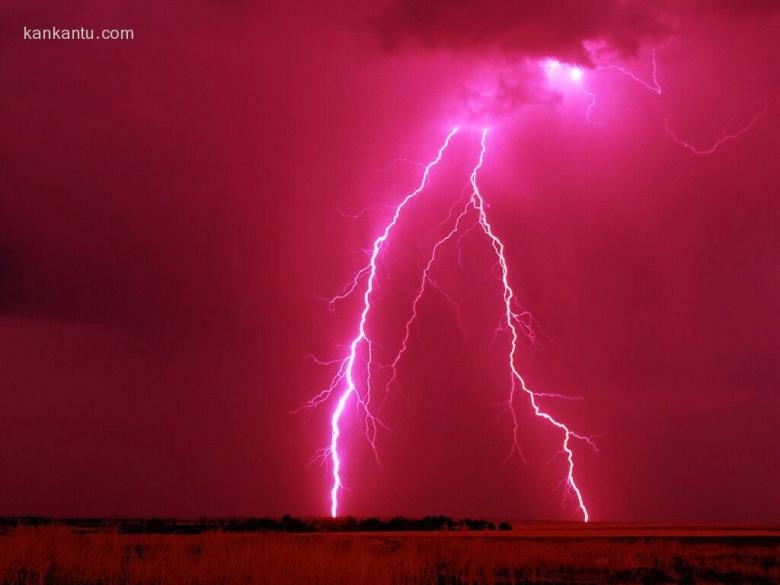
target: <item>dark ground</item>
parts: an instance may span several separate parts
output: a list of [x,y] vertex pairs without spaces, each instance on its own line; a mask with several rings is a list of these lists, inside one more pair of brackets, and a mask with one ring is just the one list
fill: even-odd
[[[0,582],[4,584],[89,584],[250,583],[354,585],[459,584],[636,584],[673,583],[688,584],[745,583],[767,585],[780,583],[780,526],[691,526],[615,524],[515,523],[511,529],[498,530],[500,523],[474,520],[454,521],[441,516],[422,519],[346,519],[336,520],[284,518],[280,519],[206,519],[182,521],[169,519],[55,520],[39,518],[8,518],[0,520]],[[450,529],[433,529],[436,524]]]

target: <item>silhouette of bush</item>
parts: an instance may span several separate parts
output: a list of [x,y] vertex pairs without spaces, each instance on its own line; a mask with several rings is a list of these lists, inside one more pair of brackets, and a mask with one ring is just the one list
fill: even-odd
[[[250,533],[255,532],[286,532],[295,533],[318,532],[383,532],[467,530],[473,531],[496,530],[496,523],[488,521],[468,518],[457,520],[441,515],[431,515],[416,519],[399,516],[388,519],[370,517],[361,519],[353,517],[304,519],[285,514],[280,518],[203,518],[190,520],[165,518],[118,519],[56,519],[36,517],[0,518],[0,532],[24,526],[29,527],[62,526],[68,527],[80,533],[84,533],[113,530],[121,534],[195,535],[210,532]],[[504,521],[498,525],[498,530],[510,530],[512,526]]]

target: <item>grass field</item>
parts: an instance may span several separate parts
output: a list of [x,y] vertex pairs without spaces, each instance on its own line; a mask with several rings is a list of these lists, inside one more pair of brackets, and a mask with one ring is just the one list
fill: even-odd
[[125,534],[114,529],[86,530],[63,526],[21,526],[4,530],[0,536],[0,583],[7,584],[213,584],[317,584],[348,585],[511,583],[581,584],[588,583],[727,583],[780,584],[780,529],[690,528],[628,525],[598,526],[540,524],[515,527],[512,532],[318,533],[292,534],[273,532],[234,533],[210,530],[201,534]]

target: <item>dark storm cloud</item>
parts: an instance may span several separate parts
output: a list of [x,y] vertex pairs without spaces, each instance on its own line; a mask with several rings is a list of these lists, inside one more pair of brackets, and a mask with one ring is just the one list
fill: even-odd
[[477,0],[396,0],[376,22],[376,28],[385,46],[391,50],[411,43],[434,49],[473,51],[495,51],[524,56],[554,56],[573,62],[588,62],[588,54],[582,43],[591,40],[603,41],[613,50],[620,53],[634,53],[644,39],[662,36],[669,29],[656,2],[628,2],[617,0],[587,0],[572,2],[566,0],[532,1],[493,0],[488,2]]
[[712,7],[715,11],[733,16],[766,16],[780,12],[780,4],[775,0],[745,0],[738,2],[731,0],[709,0],[709,2],[702,2],[703,8]]
[[394,0],[374,23],[375,29],[386,49],[394,50],[407,46],[418,46],[430,49],[537,57],[552,56],[571,62],[589,63],[589,53],[584,44],[589,41],[598,43],[599,47],[620,55],[632,55],[645,41],[660,39],[674,32],[680,17],[713,14],[762,18],[780,11],[780,3],[774,0],[749,0],[741,3],[728,0],[700,0],[671,3],[659,0],[546,0]]

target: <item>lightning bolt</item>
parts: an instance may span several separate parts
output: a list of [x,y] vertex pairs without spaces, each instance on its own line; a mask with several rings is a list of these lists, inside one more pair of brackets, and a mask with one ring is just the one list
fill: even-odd
[[[466,191],[454,202],[446,219],[436,228],[439,232],[449,225],[444,234],[435,241],[421,274],[396,354],[390,362],[379,366],[391,370],[385,385],[385,400],[397,380],[399,364],[408,350],[412,328],[418,317],[419,304],[429,287],[437,290],[455,309],[464,339],[458,303],[432,277],[431,273],[442,247],[453,241],[457,244],[458,264],[462,266],[461,244],[465,236],[478,228],[487,239],[495,255],[496,263],[487,276],[496,276],[500,284],[503,315],[493,337],[508,333],[507,369],[510,375],[509,389],[505,403],[512,421],[512,447],[507,458],[516,452],[524,459],[519,443],[518,403],[524,399],[534,415],[560,435],[560,448],[555,457],[562,455],[566,462],[565,494],[573,496],[584,523],[591,519],[576,473],[574,442],[582,442],[597,451],[596,445],[590,437],[577,433],[543,406],[545,399],[581,400],[582,398],[532,390],[526,382],[519,370],[518,341],[521,333],[534,342],[533,316],[517,307],[516,294],[511,285],[505,245],[496,233],[488,218],[487,206],[477,182],[478,175],[485,162],[488,128],[481,132],[479,157],[469,176],[470,194]],[[441,161],[452,139],[460,130],[457,126],[447,134],[434,159],[425,166],[419,185],[395,206],[390,219],[371,247],[368,261],[336,295],[326,300],[331,311],[340,302],[362,289],[362,305],[356,331],[345,357],[335,360],[324,361],[313,358],[318,364],[338,366],[329,384],[301,408],[315,407],[337,396],[330,418],[330,444],[318,452],[323,460],[330,459],[332,477],[330,491],[330,513],[335,519],[339,512],[339,496],[344,487],[342,476],[344,455],[340,448],[342,418],[348,403],[354,398],[363,415],[366,436],[377,460],[376,437],[378,427],[387,427],[373,414],[371,404],[375,353],[374,344],[367,332],[367,325],[372,308],[372,296],[377,285],[377,269],[386,245],[406,206],[424,190],[434,167]],[[769,107],[765,102],[743,127],[730,131],[731,121],[726,125],[718,138],[708,148],[699,148],[683,140],[673,131],[666,117],[665,128],[673,141],[696,155],[711,155],[723,144],[748,132]],[[586,122],[598,125],[591,117],[596,105],[596,94],[582,86],[583,71],[580,67],[562,64],[555,60],[547,60],[544,66],[550,78],[560,80],[561,70],[569,81],[575,83],[590,100],[586,112]],[[627,68],[617,65],[598,66],[597,68],[615,71],[659,96],[665,93],[659,82],[656,50],[652,52],[652,81],[647,81]],[[348,217],[359,217],[376,208],[370,208],[351,215],[341,212]]]
[[515,324],[520,317],[513,309],[513,301],[515,294],[509,282],[508,271],[504,244],[495,233],[488,219],[485,209],[485,203],[477,184],[477,175],[484,162],[488,129],[482,131],[480,157],[470,176],[470,180],[473,190],[471,204],[477,211],[479,224],[489,240],[498,259],[500,270],[500,278],[503,289],[503,297],[506,323],[511,335],[511,343],[508,358],[508,364],[512,377],[507,404],[512,415],[514,440],[517,445],[518,422],[514,404],[518,393],[518,387],[527,397],[535,415],[544,420],[562,433],[562,451],[565,455],[568,465],[566,481],[567,486],[574,494],[580,511],[585,522],[589,522],[589,514],[581,491],[575,479],[575,467],[574,454],[571,448],[571,439],[583,440],[593,447],[593,443],[589,438],[574,432],[565,424],[561,422],[540,407],[537,399],[541,396],[529,388],[517,368],[517,345],[519,334]]
[[391,220],[373,243],[372,251],[368,265],[356,274],[352,282],[355,285],[348,289],[349,293],[353,292],[362,275],[367,273],[366,287],[363,296],[363,306],[360,316],[357,333],[350,343],[349,353],[326,393],[331,394],[339,383],[345,381],[345,386],[337,402],[331,417],[331,439],[328,451],[331,460],[332,472],[332,486],[330,491],[331,507],[331,516],[335,518],[338,513],[338,497],[343,485],[341,477],[342,458],[339,452],[340,424],[345,407],[352,396],[356,396],[366,416],[367,433],[372,446],[375,451],[375,420],[368,407],[371,394],[370,379],[367,379],[365,398],[361,397],[357,391],[355,379],[355,369],[359,350],[364,343],[368,345],[369,361],[368,367],[370,372],[371,352],[371,343],[366,332],[366,324],[371,307],[371,297],[376,282],[377,260],[383,247],[406,205],[422,192],[428,181],[431,171],[441,160],[447,147],[459,128],[455,127],[449,133],[434,159],[426,165],[421,181],[416,189],[404,197],[395,209]]
[[[469,175],[470,192],[464,204],[462,196],[451,208],[448,217],[439,227],[451,222],[451,227],[433,244],[429,258],[423,268],[397,353],[388,366],[392,372],[386,384],[386,397],[397,378],[398,365],[408,349],[411,330],[418,316],[418,305],[429,286],[437,289],[458,310],[457,304],[430,276],[441,248],[454,239],[459,247],[463,236],[478,227],[487,238],[496,256],[499,280],[501,284],[503,307],[502,329],[510,333],[510,347],[507,357],[507,363],[511,378],[506,404],[512,420],[512,449],[509,456],[516,450],[522,458],[518,437],[519,425],[516,404],[522,395],[527,399],[535,416],[543,420],[561,434],[561,450],[567,462],[566,493],[573,493],[583,519],[586,523],[590,519],[581,490],[575,479],[575,464],[572,440],[582,440],[595,449],[592,439],[576,433],[540,406],[539,400],[545,398],[580,399],[556,394],[536,392],[529,387],[518,370],[517,348],[520,331],[527,335],[532,334],[528,312],[515,309],[515,294],[509,282],[509,272],[504,243],[496,234],[488,219],[485,202],[477,184],[477,176],[484,163],[488,130],[484,129],[481,134],[479,159]],[[343,385],[331,417],[331,445],[322,451],[325,457],[329,456],[332,470],[332,482],[330,490],[331,516],[337,517],[339,509],[339,496],[343,486],[341,474],[344,458],[339,449],[342,417],[347,404],[354,395],[366,418],[366,434],[375,452],[376,424],[381,424],[370,412],[372,344],[366,332],[366,325],[371,309],[371,299],[376,283],[377,261],[405,206],[424,190],[433,166],[440,162],[452,138],[458,131],[457,126],[448,134],[435,159],[426,166],[419,186],[404,198],[395,209],[390,221],[374,242],[369,263],[357,272],[350,283],[334,298],[334,302],[347,297],[357,289],[362,279],[366,279],[362,308],[356,334],[349,346],[347,358],[322,363],[339,365],[338,370],[328,386],[311,400],[308,406],[316,406],[329,398]],[[358,357],[364,344],[366,355],[365,390],[361,396],[356,381]],[[477,216],[466,230],[461,229],[469,215]],[[459,203],[463,206],[456,216],[456,210]]]

